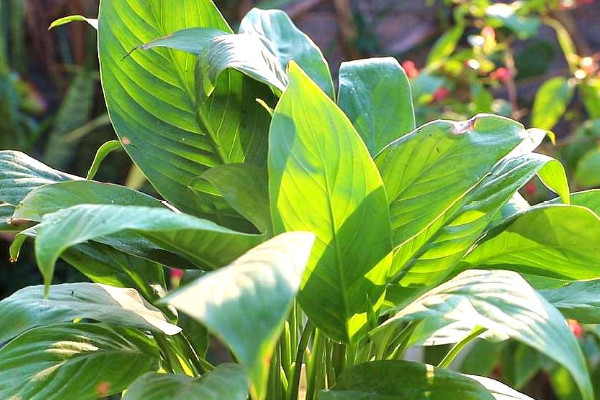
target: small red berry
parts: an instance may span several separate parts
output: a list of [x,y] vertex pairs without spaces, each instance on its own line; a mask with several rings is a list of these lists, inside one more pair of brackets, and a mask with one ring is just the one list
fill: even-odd
[[531,181],[525,185],[524,190],[527,196],[532,197],[537,193],[537,186],[535,182]]
[[495,81],[498,81],[505,82],[511,77],[511,73],[508,69],[504,67],[500,67],[494,71],[490,74],[490,78]]
[[180,269],[172,268],[174,269],[170,269],[170,275],[172,279],[181,279],[184,273],[184,271]]
[[418,77],[419,75],[419,71],[416,67],[415,63],[411,60],[407,60],[407,61],[402,62],[402,66],[404,69],[408,77],[412,79]]
[[435,93],[434,91],[432,102],[435,102],[443,100],[449,96],[450,94],[450,90],[445,87],[440,87]]

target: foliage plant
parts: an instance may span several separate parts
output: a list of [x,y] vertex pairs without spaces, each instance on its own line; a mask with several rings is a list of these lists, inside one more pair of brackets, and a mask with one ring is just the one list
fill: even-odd
[[[509,387],[486,377],[460,374],[448,368],[461,350],[477,337],[495,341],[510,338],[539,351],[563,366],[576,384],[584,400],[594,400],[593,387],[582,352],[563,316],[576,314],[598,323],[598,285],[592,280],[600,277],[600,193],[593,191],[570,194],[563,166],[555,159],[533,152],[547,134],[503,117],[481,114],[462,122],[438,120],[416,128],[408,77],[395,59],[379,58],[343,63],[337,90],[321,52],[282,12],[251,10],[234,34],[210,0],[102,0],[97,21],[76,16],[57,21],[56,25],[80,19],[97,28],[101,78],[109,114],[119,139],[101,147],[86,179],[56,171],[20,152],[0,151],[1,230],[16,233],[10,255],[16,259],[24,242],[31,239],[45,285],[24,288],[0,302],[0,399],[87,399],[120,394],[126,399],[397,399],[528,399]],[[108,152],[123,147],[163,198],[158,199],[126,187],[92,181],[96,170]],[[437,366],[403,360],[408,347],[453,344]],[[536,174],[558,198],[532,207],[517,192]],[[53,271],[60,258],[88,277],[91,282],[52,285]],[[165,280],[165,268],[186,270],[180,288],[171,288]],[[220,346],[229,350],[229,362],[216,363],[213,353]],[[551,294],[539,290],[557,282]],[[581,296],[568,296],[575,284]]]

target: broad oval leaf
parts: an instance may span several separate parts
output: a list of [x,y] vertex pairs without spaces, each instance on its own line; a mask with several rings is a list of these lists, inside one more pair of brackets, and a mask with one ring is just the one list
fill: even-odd
[[254,7],[240,22],[239,33],[254,34],[268,38],[272,47],[271,50],[276,56],[281,66],[284,70],[292,60],[299,65],[314,82],[331,98],[335,97],[333,83],[327,61],[320,50],[309,37],[297,28],[286,13],[278,10],[262,10]]
[[[462,122],[438,121],[430,123],[391,143],[375,159],[383,177],[389,201],[394,244],[396,248],[395,260],[392,275],[396,277],[405,265],[442,226],[453,208],[459,207],[461,202],[494,167],[499,161],[530,137],[521,125],[505,118],[488,115],[479,115],[470,120]],[[415,274],[405,279],[405,284],[423,284],[429,281],[427,274]]]
[[269,185],[272,219],[276,233],[297,230],[313,231],[317,238],[302,286],[299,299],[304,310],[315,324],[334,340],[348,342],[366,324],[369,302],[377,303],[384,291],[384,285],[389,270],[391,245],[388,210],[384,187],[378,172],[364,144],[346,116],[297,65],[292,63],[289,70],[290,82],[275,111],[271,127],[269,153]]
[[459,265],[459,269],[480,268],[510,269],[518,272],[568,280],[593,279],[600,278],[600,271],[597,266],[600,261],[600,218],[590,210],[580,206],[554,205],[546,205],[532,208],[501,223],[486,234],[477,247],[465,256]]
[[393,400],[397,399],[414,400],[428,399],[433,400],[494,400],[493,396],[478,382],[461,374],[424,364],[406,361],[374,361],[353,366],[344,371],[339,378],[332,390],[320,392],[319,400]]
[[74,245],[126,230],[135,232],[168,251],[182,254],[190,260],[191,264],[200,268],[215,269],[225,265],[262,241],[264,236],[239,233],[217,225],[209,221],[159,208],[131,206],[85,205],[86,204],[72,207],[44,216],[41,223],[36,228],[37,236],[35,244],[36,258],[46,285],[51,283],[56,260],[65,250]]
[[341,64],[339,75],[339,87],[338,104],[350,119],[367,146],[371,155],[375,156],[389,143],[414,130],[415,126],[415,118],[410,87],[405,71],[394,58],[373,58],[371,59],[346,62]]
[[432,318],[446,320],[448,324],[456,321],[467,322],[473,329],[477,326],[483,327],[495,333],[506,335],[534,348],[568,368],[578,384],[585,400],[594,399],[585,359],[577,342],[559,311],[540,295],[517,273],[510,271],[488,271],[472,270],[460,274],[451,280],[431,290],[403,309],[373,332],[374,335],[380,335],[404,321],[418,321]]
[[181,374],[148,373],[141,376],[128,389],[122,400],[164,400],[168,399],[193,400],[246,400],[248,396],[248,387],[245,374],[240,366],[233,364],[224,364],[217,367],[212,372],[195,379]]
[[574,319],[580,322],[590,324],[600,324],[600,280],[591,280],[593,281],[570,282],[559,288],[547,290],[541,290],[540,293],[552,304],[556,307],[568,318]]
[[39,326],[73,321],[77,319],[90,319],[114,325],[137,328],[162,332],[169,335],[177,334],[182,329],[167,322],[166,318],[160,311],[143,299],[135,289],[126,289],[91,283],[72,283],[52,286],[48,298],[44,298],[44,286],[31,286],[20,290],[0,302],[0,320],[4,326],[0,334],[0,343],[12,338],[27,330]]
[[430,287],[446,278],[455,266],[480,237],[492,222],[502,208],[520,188],[536,175],[548,175],[548,171],[563,171],[562,178],[547,179],[548,183],[568,201],[569,193],[563,167],[557,160],[543,155],[532,153],[502,159],[492,170],[490,174],[485,177],[470,191],[444,214],[442,218],[417,240],[411,241],[409,245],[401,246],[396,253],[394,261],[395,265],[402,265],[400,284],[405,285],[416,283],[425,283]]
[[154,341],[136,330],[120,328],[113,328],[100,324],[89,324],[80,323],[47,326],[33,329],[16,338],[0,350],[0,398],[7,399],[18,398],[36,400],[90,400],[118,393],[127,388],[139,375],[158,369],[158,350]]
[[11,204],[16,205],[26,197],[28,193],[34,189],[47,184],[80,179],[81,178],[58,171],[51,168],[21,152],[11,151],[0,151],[0,201]]
[[[260,143],[261,135],[265,140],[269,121],[268,114],[256,102],[243,100],[264,97],[244,82],[241,76],[227,74],[219,85],[223,88],[199,108],[196,100],[195,55],[164,48],[129,53],[132,49],[178,30],[197,27],[209,28],[232,32],[211,0],[144,0],[120,1],[102,0],[100,5],[99,24],[99,51],[101,76],[109,115],[124,148],[163,197],[185,212],[197,215],[215,215],[215,208],[220,209],[224,203],[207,186],[201,193],[192,190],[187,186],[208,168],[227,162],[243,162],[248,153],[256,150],[252,143]],[[223,224],[236,225],[240,219],[239,215],[222,213]],[[249,111],[235,104],[256,105]]]
[[573,86],[566,78],[562,77],[556,77],[547,81],[541,86],[536,95],[532,111],[531,121],[531,125],[539,129],[551,130],[560,120],[565,112],[573,94]]
[[231,348],[245,368],[249,378],[252,397],[261,400],[266,396],[268,372],[272,353],[283,327],[283,323],[299,288],[301,278],[314,241],[314,235],[306,232],[293,232],[280,235],[254,248],[226,267],[202,277],[166,297],[164,301],[204,324],[209,330]]

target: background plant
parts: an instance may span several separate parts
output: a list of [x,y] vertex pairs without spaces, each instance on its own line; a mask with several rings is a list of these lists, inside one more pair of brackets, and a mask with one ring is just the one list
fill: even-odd
[[[230,390],[245,399],[247,375],[253,398],[295,398],[302,388],[313,399],[322,388],[334,388],[320,397],[395,395],[413,386],[417,399],[424,390],[444,397],[467,389],[473,398],[490,398],[487,390],[513,393],[502,385],[478,378],[483,385],[455,373],[433,370],[439,381],[427,381],[427,366],[399,361],[408,347],[417,344],[458,343],[439,364],[444,369],[468,341],[478,336],[510,337],[546,353],[569,370],[586,398],[593,398],[584,360],[560,313],[516,273],[471,268],[504,268],[526,274],[535,287],[548,289],[548,277],[570,281],[597,278],[594,242],[598,239],[595,191],[569,196],[564,170],[556,160],[532,152],[546,134],[499,117],[482,115],[460,123],[438,121],[411,132],[415,125],[407,78],[393,59],[374,59],[342,65],[337,96],[326,63],[318,50],[283,14],[251,11],[235,36],[209,3],[201,2],[205,9],[190,26],[194,28],[156,39],[186,26],[168,13],[182,10],[170,7],[152,29],[143,28],[141,10],[121,3],[104,3],[99,23],[101,68],[107,103],[121,143],[109,142],[98,151],[95,167],[110,150],[124,147],[164,198],[187,213],[177,213],[154,198],[126,188],[87,181],[52,170],[17,152],[3,152],[3,210],[10,220],[3,229],[22,230],[11,248],[14,258],[26,237],[35,237],[36,257],[45,282],[50,285],[59,255],[101,286],[82,284],[49,288],[49,299],[58,303],[43,319],[29,318],[44,291],[38,286],[3,300],[5,318],[20,321],[4,339],[23,333],[0,350],[8,362],[5,378],[28,377],[15,368],[44,368],[18,361],[42,341],[55,344],[45,353],[48,362],[62,362],[60,349],[69,348],[74,356],[59,373],[68,378],[81,361],[97,367],[67,388],[80,398],[121,392],[136,376],[127,372],[157,370],[202,377],[199,381],[172,374],[144,375],[125,396],[165,396],[164,391]],[[536,174],[571,207],[550,203],[531,208],[512,194]],[[167,288],[162,266],[204,270],[207,274],[159,302]],[[207,359],[206,328],[230,349],[241,366],[213,367]],[[6,387],[27,397],[67,394],[55,391],[56,380]],[[593,319],[595,291],[590,282],[590,293],[571,306]],[[283,233],[296,230],[312,231],[318,237],[303,275],[312,235]],[[177,320],[165,301],[184,311]],[[300,383],[303,360],[306,366],[306,385]],[[63,339],[87,336],[86,344]],[[139,296],[159,306],[161,311],[146,304]],[[284,234],[249,250],[279,232]],[[571,287],[558,287],[558,296]],[[389,87],[399,95],[390,99]],[[300,286],[298,303],[292,301]]]

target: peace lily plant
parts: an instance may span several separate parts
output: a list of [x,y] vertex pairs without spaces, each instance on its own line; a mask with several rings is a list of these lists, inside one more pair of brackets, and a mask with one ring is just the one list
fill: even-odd
[[[435,121],[416,129],[408,79],[396,60],[387,57],[342,63],[337,91],[322,53],[282,12],[251,10],[234,34],[210,0],[102,0],[98,20],[86,20],[97,29],[102,83],[109,113],[119,140],[102,145],[86,179],[59,172],[17,151],[0,151],[1,230],[16,233],[10,254],[15,260],[24,241],[31,240],[45,285],[25,288],[0,302],[0,399],[86,399],[122,394],[124,399],[282,400],[311,399],[529,399],[493,379],[459,374],[447,368],[460,351],[474,339],[520,341],[566,367],[585,400],[594,399],[586,362],[564,318],[575,315],[584,323],[600,323],[595,279],[600,278],[600,193],[593,191],[571,194],[560,162],[533,151],[547,133],[495,115],[478,115],[465,122]],[[164,200],[121,186],[92,181],[94,173],[107,153],[122,146]],[[402,360],[408,347],[455,343],[438,366]],[[558,198],[532,207],[517,192],[536,175]],[[52,285],[54,267],[59,258],[81,271],[92,282]],[[185,269],[184,284],[171,292],[165,281],[165,268]],[[207,352],[218,342],[231,352],[230,363],[213,365]],[[575,283],[587,291],[568,302],[559,300]],[[76,16],[59,20],[55,25],[86,18]]]

